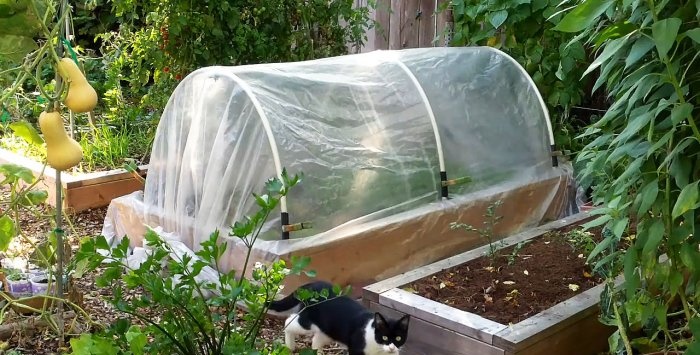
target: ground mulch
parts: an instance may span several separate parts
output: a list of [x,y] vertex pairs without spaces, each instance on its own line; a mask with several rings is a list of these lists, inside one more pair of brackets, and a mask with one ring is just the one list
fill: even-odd
[[[445,270],[407,285],[405,289],[432,300],[475,314],[502,324],[517,323],[601,283],[602,279],[592,276],[590,267],[585,263],[587,254],[575,246],[565,232],[555,231],[536,238],[521,247],[517,253],[513,253],[515,246],[509,247],[500,251],[492,263],[491,258],[483,256],[466,263]],[[599,230],[591,237],[600,240]]]
[[[80,307],[89,315],[90,321],[84,317],[79,317],[76,323],[66,323],[66,329],[74,336],[91,331],[99,327],[108,325],[125,315],[117,311],[104,299],[113,293],[110,288],[98,288],[95,284],[95,278],[102,271],[98,269],[94,272],[85,275],[79,279],[74,279],[74,289],[80,291]],[[69,345],[70,337],[66,337],[65,348],[59,348],[59,338],[51,328],[38,331],[15,331],[9,339],[0,340],[0,354],[35,354],[39,355],[60,354],[70,352]],[[66,216],[66,237],[71,243],[73,250],[77,249],[81,238],[95,236],[101,233],[106,211],[106,207],[84,211],[73,215]],[[53,214],[53,209],[48,206],[41,206],[38,216],[27,214],[21,215],[21,225],[23,233],[35,242],[45,238],[47,232],[53,228],[52,223],[45,216]],[[280,318],[268,317],[264,322],[260,336],[266,343],[283,342],[284,338],[283,332],[284,320]],[[21,316],[9,310],[0,322],[0,326],[29,319],[37,319],[36,316]],[[310,339],[297,338],[297,348],[310,347]],[[326,349],[325,354],[332,355],[343,354],[342,350],[335,346]],[[125,296],[130,297],[138,297],[140,292],[136,290]],[[6,195],[8,191],[1,189],[0,194]],[[138,324],[138,319],[133,321]]]

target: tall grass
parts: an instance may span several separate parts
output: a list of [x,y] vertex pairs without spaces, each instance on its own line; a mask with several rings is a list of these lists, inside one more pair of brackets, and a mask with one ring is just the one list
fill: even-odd
[[80,170],[85,171],[95,171],[115,169],[122,167],[127,160],[131,158],[141,162],[145,159],[150,151],[154,128],[149,126],[139,127],[117,127],[106,124],[100,124],[93,129],[87,132],[83,132],[80,136],[79,142],[83,150],[83,160],[80,166]]

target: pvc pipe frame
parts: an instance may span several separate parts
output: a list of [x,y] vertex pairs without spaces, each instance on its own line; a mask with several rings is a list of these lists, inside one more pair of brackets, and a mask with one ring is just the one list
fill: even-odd
[[[278,149],[275,138],[272,132],[269,120],[251,87],[242,79],[234,73],[227,73],[228,76],[239,85],[250,99],[259,115],[268,139],[272,153],[274,165],[279,179],[282,179],[282,167]],[[442,143],[433,109],[425,92],[416,77],[404,63],[397,59],[394,61],[408,76],[416,88],[428,112],[428,115],[434,132],[438,154],[439,166],[441,173],[446,171],[443,152]],[[545,103],[534,82],[525,69],[513,58],[501,50],[491,47],[483,47],[496,52],[500,55],[508,59],[521,73],[527,80],[537,97],[538,101],[545,116],[551,148],[555,146],[551,120]],[[280,198],[280,209],[282,213],[288,213],[287,206],[286,195]]]

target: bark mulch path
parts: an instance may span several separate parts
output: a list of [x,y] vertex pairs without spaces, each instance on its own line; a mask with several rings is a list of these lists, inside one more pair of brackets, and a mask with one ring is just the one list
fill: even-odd
[[[37,332],[17,331],[10,338],[0,342],[0,354],[43,354],[41,355],[67,353],[69,349],[58,347],[58,338],[53,330],[48,329]],[[75,280],[75,285],[82,295],[82,308],[89,314],[92,321],[103,325],[107,325],[124,316],[105,301],[104,297],[111,294],[111,290],[97,287],[94,281],[99,269],[94,273],[86,274],[80,279]],[[66,236],[71,242],[73,249],[77,248],[80,238],[100,235],[106,211],[106,207],[85,211],[68,217],[73,226],[65,225]],[[35,240],[41,239],[52,227],[50,222],[45,218],[23,215],[21,219],[21,226],[26,236]],[[283,333],[284,319],[269,317],[265,321],[260,335],[266,342],[283,341],[284,337]],[[2,320],[2,324],[25,320],[31,317],[21,316],[12,311],[8,311]],[[75,335],[89,330],[82,316],[78,318],[83,321],[76,324],[72,330]],[[310,339],[298,339],[298,348],[310,347]],[[342,350],[335,348],[329,348],[325,353],[331,355],[343,354]],[[42,207],[41,212],[47,214],[51,213],[50,207]],[[139,296],[135,293],[129,297]],[[65,346],[69,346],[68,340]]]

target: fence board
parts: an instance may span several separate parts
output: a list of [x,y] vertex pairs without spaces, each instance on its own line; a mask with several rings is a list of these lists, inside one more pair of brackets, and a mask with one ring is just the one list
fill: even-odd
[[374,18],[376,22],[375,28],[372,28],[374,40],[374,47],[368,45],[369,50],[380,49],[384,50],[389,49],[390,18],[391,1],[389,0],[378,0],[376,4],[375,14]]
[[[370,16],[375,22],[375,26],[367,32],[367,40],[361,51],[366,52],[381,49],[397,49],[438,46],[446,46],[448,41],[443,34],[444,30],[451,27],[452,15],[449,10],[435,12],[437,8],[449,2],[449,0],[377,0],[375,9],[371,11]],[[355,6],[366,6],[367,0],[355,0]]]
[[436,0],[421,0],[420,5],[420,24],[418,36],[419,36],[419,47],[429,47],[433,46],[433,40],[435,36],[435,10]]
[[403,29],[403,22],[402,24],[404,1],[394,1],[391,6],[389,31],[388,35],[389,41],[389,49],[402,49],[401,44],[401,33]]
[[[448,46],[451,39],[451,33],[453,17],[450,8],[445,8],[444,10],[440,11],[436,14],[437,19],[436,30],[436,37],[438,37],[437,41],[436,46]],[[438,8],[439,8],[449,0],[438,0]]]
[[407,0],[402,2],[404,7],[403,10],[403,15],[401,21],[400,48],[415,48],[419,46],[419,38],[420,16],[418,16],[420,8],[420,0]]

